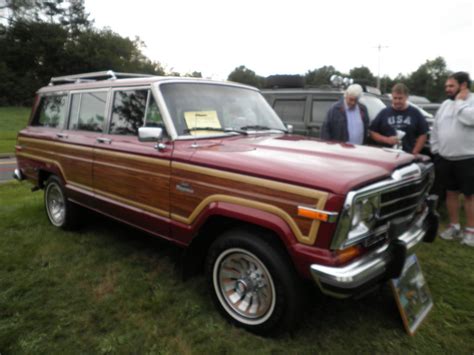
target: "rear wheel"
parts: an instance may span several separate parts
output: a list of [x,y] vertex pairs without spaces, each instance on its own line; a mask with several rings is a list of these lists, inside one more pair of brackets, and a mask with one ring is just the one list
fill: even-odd
[[291,329],[294,325],[300,313],[301,304],[299,300],[299,280],[292,268],[287,257],[279,246],[262,238],[258,233],[238,229],[224,234],[212,244],[206,262],[206,268],[209,287],[216,305],[220,312],[229,320],[236,325],[258,334],[269,334]]
[[73,229],[77,227],[78,223],[78,207],[69,201],[68,200],[62,183],[58,177],[54,176],[50,176],[46,182],[44,193],[44,204],[49,221],[55,226],[64,229]]

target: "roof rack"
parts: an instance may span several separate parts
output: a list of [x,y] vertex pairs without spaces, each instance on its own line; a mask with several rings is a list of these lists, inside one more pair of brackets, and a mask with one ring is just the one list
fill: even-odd
[[56,77],[51,77],[49,86],[70,83],[74,83],[89,82],[101,80],[113,80],[127,78],[136,78],[151,77],[154,75],[143,74],[129,73],[125,73],[115,72],[111,70],[103,71],[87,73],[71,75]]

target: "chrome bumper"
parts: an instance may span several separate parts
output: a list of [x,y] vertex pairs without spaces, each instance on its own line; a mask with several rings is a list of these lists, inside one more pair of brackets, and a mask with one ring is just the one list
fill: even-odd
[[337,297],[347,297],[359,293],[364,289],[373,285],[380,281],[399,276],[403,267],[407,253],[411,252],[415,246],[423,240],[430,242],[434,240],[437,232],[438,216],[435,211],[436,205],[436,198],[430,196],[431,204],[428,200],[428,205],[425,210],[411,226],[407,231],[395,238],[391,238],[391,242],[384,245],[366,254],[345,266],[339,267],[334,267],[315,264],[310,266],[311,274],[323,293]]

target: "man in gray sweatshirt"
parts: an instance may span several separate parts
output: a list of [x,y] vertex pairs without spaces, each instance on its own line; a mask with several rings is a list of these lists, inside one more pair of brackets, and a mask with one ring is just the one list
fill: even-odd
[[[460,239],[462,244],[474,247],[474,96],[470,91],[471,81],[468,73],[458,72],[449,76],[445,85],[445,89],[448,99],[444,101],[436,114],[431,137],[431,150],[435,157],[438,176],[441,184],[446,190],[446,203],[450,221],[448,228],[441,233],[440,237],[447,240]],[[459,197],[461,192],[464,196],[464,207],[466,214],[466,227],[462,233],[459,221],[459,210],[460,206]]]

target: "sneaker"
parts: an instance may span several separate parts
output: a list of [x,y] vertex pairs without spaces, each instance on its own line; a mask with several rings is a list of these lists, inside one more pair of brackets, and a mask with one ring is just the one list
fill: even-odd
[[461,236],[461,231],[462,230],[458,229],[452,225],[448,225],[450,226],[444,230],[440,235],[440,239],[441,238],[445,240],[450,240],[459,239]]
[[468,246],[474,247],[474,232],[469,231],[465,230],[463,234],[463,237],[460,243]]

